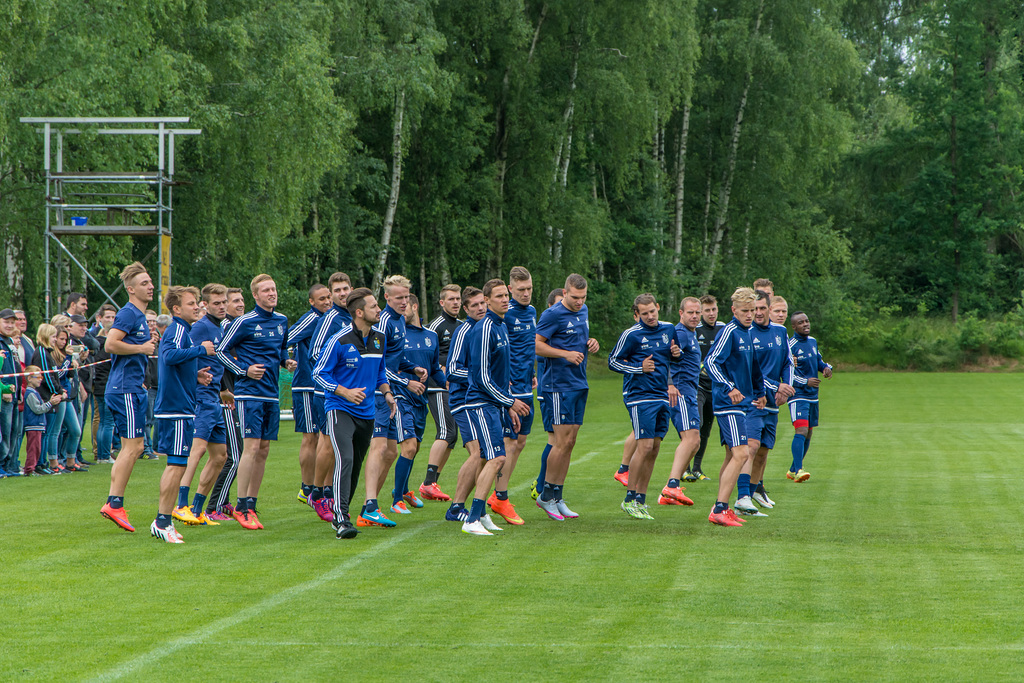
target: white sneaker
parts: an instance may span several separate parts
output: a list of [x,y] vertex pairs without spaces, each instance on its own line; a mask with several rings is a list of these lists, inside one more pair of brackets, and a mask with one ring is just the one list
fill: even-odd
[[158,527],[155,520],[151,524],[151,536],[155,537],[168,543],[177,544],[185,543],[183,539],[171,525],[165,529]]
[[481,536],[494,535],[489,531],[487,530],[480,521],[470,523],[467,520],[462,527],[462,531],[469,534]]
[[556,501],[556,505],[559,512],[564,518],[572,518],[574,519],[579,517],[578,513],[576,513],[569,508],[568,507],[564,500],[560,499]]
[[565,518],[562,514],[558,506],[557,501],[553,500],[545,501],[539,499],[536,503],[538,507],[544,510],[551,519],[558,521],[564,521]]
[[496,525],[492,520],[488,514],[481,515],[480,521],[485,529],[492,532],[497,531],[503,531],[504,529]]
[[774,507],[775,503],[767,494],[768,493],[764,492],[760,494],[768,503],[770,507]]
[[768,499],[766,495],[759,492],[754,492],[751,497],[753,500],[755,502],[762,507],[770,509],[774,507],[774,502]]
[[767,517],[767,515],[761,513],[753,503],[750,496],[745,496],[738,499],[733,507],[738,513],[749,516],[755,516]]

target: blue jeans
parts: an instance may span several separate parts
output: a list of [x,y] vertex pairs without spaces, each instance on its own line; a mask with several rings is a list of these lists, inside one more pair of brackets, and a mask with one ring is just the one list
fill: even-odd
[[15,409],[13,413],[12,426],[12,448],[11,452],[16,463],[20,460],[20,453],[24,436],[24,412]]
[[17,471],[17,453],[12,451],[13,445],[13,413],[18,412],[16,406],[13,401],[8,401],[4,400],[0,405],[0,470],[7,472],[13,472]]
[[73,459],[81,434],[81,429],[78,423],[77,415],[70,402],[60,402],[55,408],[48,423],[44,436],[45,452],[48,459],[54,459],[58,457],[61,432],[64,428],[68,434],[65,442],[64,457]]
[[109,458],[111,453],[114,424],[113,415],[107,410],[104,397],[99,395],[94,395],[95,405],[94,410],[99,416],[99,426],[96,437],[97,448],[96,455],[97,458]]

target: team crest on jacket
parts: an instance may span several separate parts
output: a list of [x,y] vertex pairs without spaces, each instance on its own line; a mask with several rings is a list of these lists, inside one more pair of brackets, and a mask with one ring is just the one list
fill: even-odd
[[373,342],[374,349],[379,350],[380,348],[380,342],[379,338],[374,337]]
[[781,346],[782,342],[781,337],[778,335],[776,335],[775,339],[776,345],[777,345]]
[[662,334],[662,339],[663,343],[668,344],[669,342],[669,336],[666,332]]
[[428,338],[427,337],[424,341],[425,345],[429,348],[432,347],[432,341]]

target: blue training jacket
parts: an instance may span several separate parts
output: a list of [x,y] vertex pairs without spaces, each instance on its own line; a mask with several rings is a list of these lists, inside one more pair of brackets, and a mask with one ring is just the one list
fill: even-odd
[[795,334],[789,341],[789,349],[796,362],[796,369],[794,377],[794,386],[795,394],[792,400],[803,400],[813,402],[818,400],[818,389],[807,385],[807,379],[816,378],[819,372],[832,367],[823,360],[814,337]]
[[323,315],[316,309],[312,307],[305,313],[288,329],[287,338],[287,346],[295,348],[294,358],[298,364],[293,376],[291,388],[293,392],[314,392],[312,373],[314,363],[310,356],[310,346],[319,321]]
[[676,342],[682,352],[679,359],[674,360],[671,370],[672,374],[672,383],[680,394],[695,400],[697,399],[698,385],[702,359],[700,347],[696,334],[681,323],[675,325]]
[[[639,322],[623,332],[608,359],[608,368],[623,375],[623,398],[626,406],[633,406],[641,403],[656,402],[668,402],[668,376],[673,359],[671,355],[671,343],[675,336],[675,329],[670,323],[659,321],[653,328]],[[649,356],[654,356],[655,368],[652,373],[644,373],[642,367],[643,360]]]
[[388,305],[381,311],[378,323],[374,327],[383,333],[387,341],[387,347],[385,351],[385,359],[388,381],[392,388],[400,391],[408,382],[408,377],[401,374],[404,372],[414,376],[414,371],[417,366],[407,360],[404,353],[406,330],[405,318]]
[[447,379],[449,390],[449,406],[453,413],[463,409],[466,402],[466,396],[469,386],[468,347],[466,343],[470,332],[478,321],[468,318],[455,329],[448,354]]
[[789,351],[787,331],[783,326],[770,322],[768,326],[762,326],[754,322],[750,331],[756,359],[761,371],[766,392],[766,401],[765,412],[778,413],[775,396],[781,382],[793,386],[793,368]]
[[[374,420],[375,408],[374,391],[382,384],[387,383],[384,350],[387,340],[379,330],[373,329],[365,339],[353,325],[345,325],[327,340],[312,374],[313,379],[319,390],[325,392],[325,411],[341,410],[357,418],[368,420]],[[334,393],[339,386],[349,389],[362,389],[366,396],[358,406]]]
[[[715,414],[744,414],[753,411],[753,401],[765,394],[763,378],[760,368],[755,357],[749,327],[743,327],[735,317],[718,335],[705,360],[705,366],[712,380],[713,410]],[[739,389],[744,397],[741,403],[734,405],[728,395],[732,389]]]
[[[219,393],[225,368],[217,356],[208,356],[198,362],[198,367],[207,369],[211,373],[212,377],[210,384],[206,386],[197,384],[196,397],[198,402],[205,403],[220,404],[220,398]],[[206,314],[192,326],[190,335],[194,344],[200,344],[204,341],[211,341],[216,349],[221,342],[224,332],[221,326],[222,322]]]
[[478,407],[487,404],[508,407],[513,407],[515,400],[510,391],[511,370],[509,338],[503,319],[492,311],[488,310],[486,315],[470,331],[466,344],[468,348],[469,386],[466,397],[466,407]]
[[512,395],[517,398],[524,399],[532,397],[535,372],[537,315],[535,307],[531,305],[522,306],[513,298],[504,319],[510,346],[510,354]]
[[[441,388],[445,385],[446,377],[440,366],[439,359],[439,342],[436,333],[423,327],[407,324],[404,346],[404,352],[407,360],[415,366],[427,368],[430,378]],[[426,393],[417,396],[408,390],[408,380],[419,380],[415,375],[402,374],[407,384],[397,387],[396,398],[400,398],[418,406],[426,406]]]
[[315,366],[328,340],[345,326],[352,324],[352,319],[347,309],[333,303],[330,309],[317,319],[311,339],[309,349],[311,363]]
[[159,382],[154,411],[154,416],[158,418],[195,418],[198,361],[199,357],[207,355],[205,349],[200,345],[194,344],[190,334],[192,326],[180,317],[175,316],[171,325],[165,330],[158,348],[158,370]]
[[[253,310],[234,320],[229,327],[217,349],[217,355],[226,368],[236,375],[234,394],[236,399],[275,402],[279,400],[278,383],[280,368],[288,358],[286,343],[288,322],[285,316],[262,308],[257,305]],[[265,372],[259,381],[246,376],[248,367],[254,364],[263,364]]]

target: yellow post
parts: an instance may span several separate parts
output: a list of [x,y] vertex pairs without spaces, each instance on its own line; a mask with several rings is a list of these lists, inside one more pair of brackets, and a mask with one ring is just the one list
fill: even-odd
[[169,313],[165,303],[167,293],[171,284],[171,235],[160,235],[162,257],[160,265],[160,311],[163,313]]

